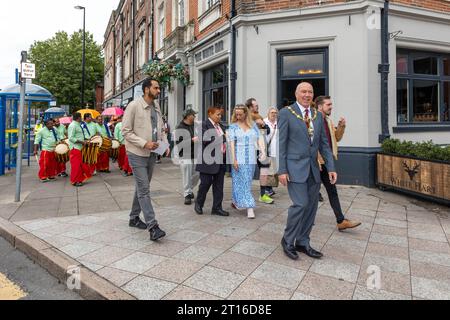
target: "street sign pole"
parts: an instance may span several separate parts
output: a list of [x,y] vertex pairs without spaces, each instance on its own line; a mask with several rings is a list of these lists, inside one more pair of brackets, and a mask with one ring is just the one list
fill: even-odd
[[[26,81],[22,75],[20,80],[21,86],[20,97],[19,114],[18,143],[16,159],[16,183],[15,202],[20,202],[21,184],[22,159],[23,145],[23,118],[25,103]],[[22,56],[21,63],[27,63],[27,51],[22,51],[21,56]]]

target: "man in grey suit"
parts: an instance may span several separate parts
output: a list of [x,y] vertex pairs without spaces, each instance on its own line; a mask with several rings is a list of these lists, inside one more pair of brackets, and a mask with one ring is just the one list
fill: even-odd
[[320,258],[324,255],[310,247],[310,234],[314,223],[318,205],[319,193],[321,182],[320,171],[317,157],[319,150],[326,163],[331,184],[336,184],[337,176],[332,153],[327,138],[322,114],[311,106],[314,96],[313,88],[311,84],[304,82],[298,85],[296,92],[296,103],[281,110],[279,116],[279,180],[283,185],[288,187],[288,191],[293,204],[289,209],[286,229],[281,243],[286,256],[294,260],[298,259],[297,251],[302,252],[313,258]]

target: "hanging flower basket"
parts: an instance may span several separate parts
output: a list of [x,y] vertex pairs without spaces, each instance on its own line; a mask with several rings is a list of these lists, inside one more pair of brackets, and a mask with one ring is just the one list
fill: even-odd
[[182,82],[186,86],[190,84],[190,79],[189,70],[180,63],[175,63],[171,61],[165,61],[153,60],[144,65],[144,73],[150,77],[158,81],[162,87],[168,87],[170,92],[171,88],[171,82],[174,80],[178,80]]

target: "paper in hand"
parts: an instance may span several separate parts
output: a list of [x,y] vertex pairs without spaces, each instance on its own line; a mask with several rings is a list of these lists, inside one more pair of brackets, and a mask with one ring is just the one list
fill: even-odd
[[157,154],[162,156],[169,148],[169,143],[162,141],[158,141],[159,147],[156,149],[152,151]]

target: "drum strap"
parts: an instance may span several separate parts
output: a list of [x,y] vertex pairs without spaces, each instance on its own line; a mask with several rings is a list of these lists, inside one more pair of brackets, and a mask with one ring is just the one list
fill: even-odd
[[57,137],[57,135],[54,129],[52,128],[51,130],[55,139],[56,143],[57,142],[59,141]]
[[111,138],[112,137],[111,134],[108,124],[109,123],[104,123],[104,126],[106,130],[108,137]]
[[[92,136],[91,135],[86,123],[82,123],[84,124],[82,126],[83,132],[84,134],[84,131],[85,128],[88,134],[88,136]],[[84,126],[84,129],[83,129],[83,128]]]

